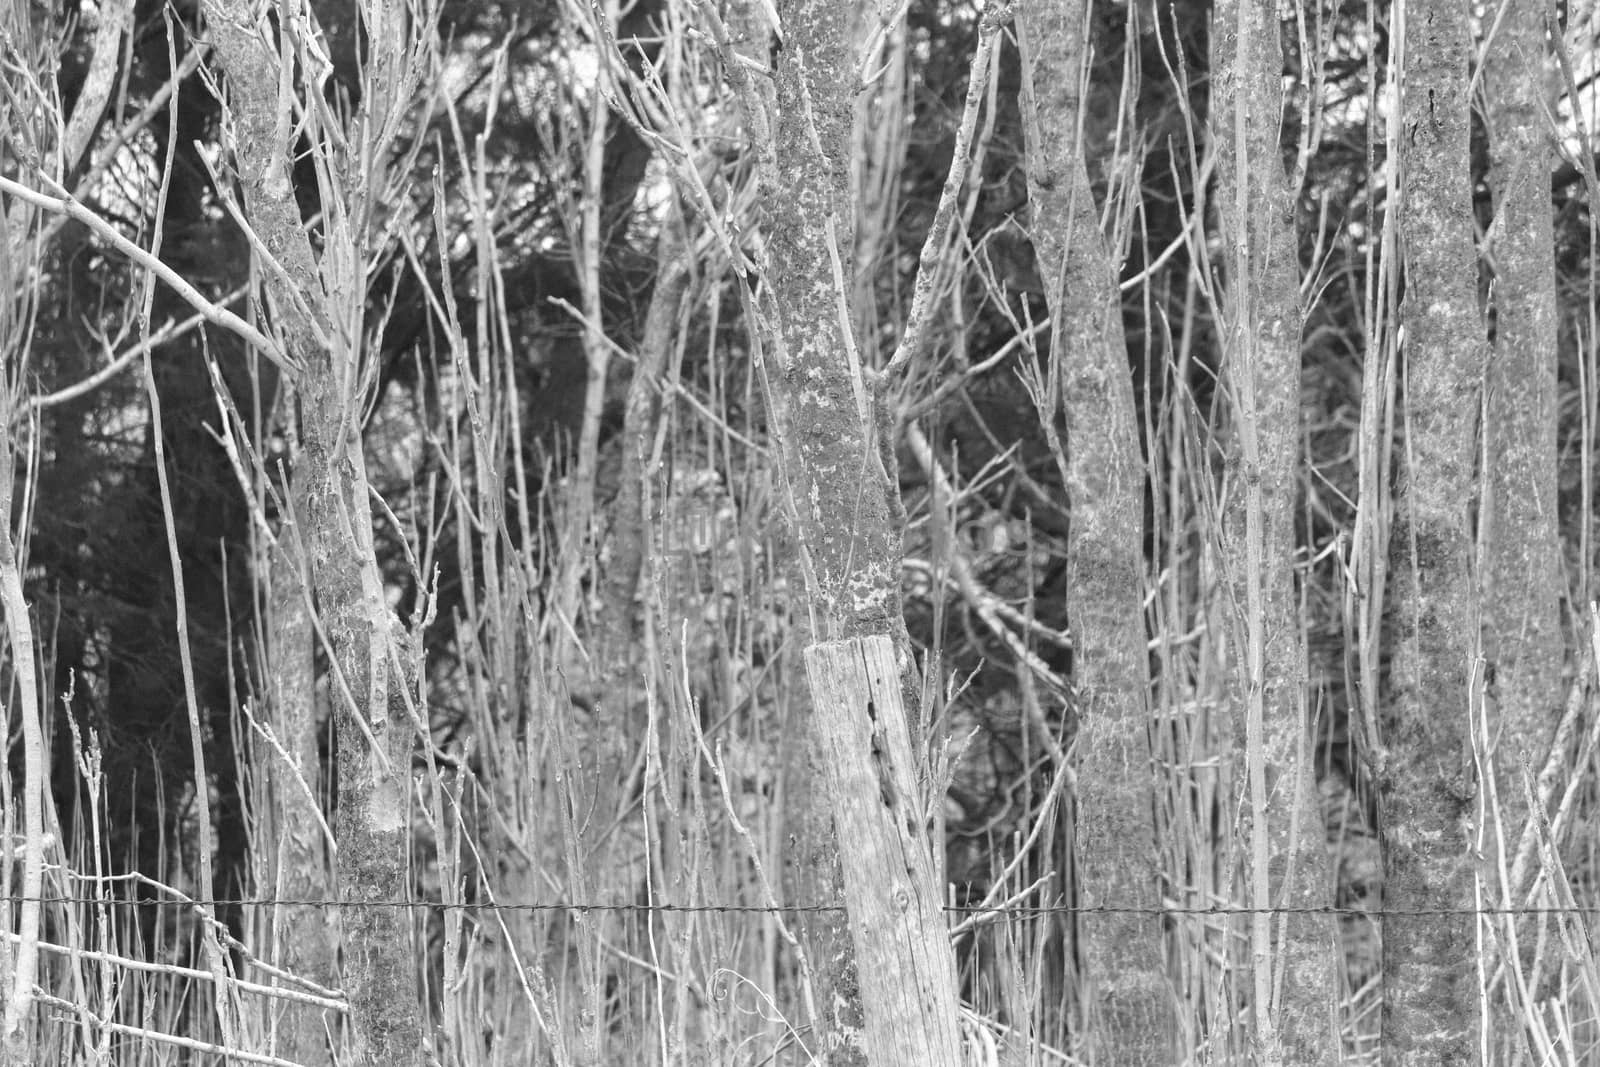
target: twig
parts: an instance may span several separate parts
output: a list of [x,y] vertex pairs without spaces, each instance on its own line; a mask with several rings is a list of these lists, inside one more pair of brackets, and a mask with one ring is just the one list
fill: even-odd
[[[179,323],[169,321],[113,359],[111,363],[82,380],[48,395],[31,398],[28,402],[28,409],[33,413],[78,399],[102,385],[129,366],[146,351],[157,345],[176,339],[190,332],[206,318],[203,314],[197,314]],[[219,300],[219,307],[231,304],[246,293],[248,287],[239,287]]]
[[[79,948],[40,941],[37,946],[39,950],[84,961],[108,963],[132,971],[165,974],[200,981],[212,982],[216,977],[208,970],[163,963],[155,963],[107,952]],[[343,1013],[348,1008],[343,997],[330,997],[233,978],[226,984],[239,992],[292,1001]],[[0,938],[12,943],[20,941],[19,935],[6,931],[0,931]]]
[[302,369],[267,337],[236,314],[204,296],[173,269],[121,234],[108,222],[64,191],[51,195],[33,189],[0,175],[0,191],[47,211],[66,216],[83,224],[133,262],[164,282],[209,322],[232,332],[257,349],[284,372],[295,373]]
[[107,1021],[85,1007],[41,992],[37,995],[39,1001],[83,1017],[96,1027],[105,1031],[172,1045],[196,1051],[221,1055],[226,1062],[240,1061],[277,1067],[302,1067],[292,1061],[165,1033],[160,1031]]
[[982,17],[978,44],[972,60],[961,122],[957,132],[950,168],[941,192],[939,202],[920,253],[911,306],[897,348],[877,381],[885,383],[908,366],[922,351],[933,302],[936,276],[940,275],[943,249],[956,209],[957,199],[966,179],[978,111],[988,84],[991,57],[998,30],[1011,15],[1011,4],[993,4]]

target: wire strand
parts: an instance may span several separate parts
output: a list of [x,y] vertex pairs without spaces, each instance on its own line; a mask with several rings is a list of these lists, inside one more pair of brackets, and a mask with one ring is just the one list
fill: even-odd
[[[15,905],[35,899],[43,905],[90,905],[120,907],[190,907],[194,908],[249,907],[305,907],[331,909],[378,908],[497,913],[518,912],[720,914],[845,914],[848,909],[841,905],[634,904],[546,902],[460,902],[270,898],[229,898],[166,900],[137,900],[81,896],[49,896],[37,898],[5,894],[0,899]],[[1092,915],[1205,916],[1293,915],[1379,918],[1396,917],[1434,917],[1450,915],[1519,916],[1600,915],[1600,905],[1586,906],[1443,908],[1365,908],[1353,906],[1167,906],[1158,908],[1111,905],[1013,905],[946,905],[941,909],[948,914],[1002,918],[1025,918],[1061,914]]]

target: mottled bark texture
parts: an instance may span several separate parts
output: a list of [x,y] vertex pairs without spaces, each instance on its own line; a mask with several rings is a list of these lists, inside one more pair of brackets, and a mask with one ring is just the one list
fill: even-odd
[[[314,689],[314,634],[309,601],[310,577],[292,549],[291,530],[284,529],[268,563],[267,719],[279,748],[256,741],[253,749],[266,772],[262,777],[252,845],[254,863],[267,895],[286,900],[325,900],[333,892],[323,814],[319,811],[321,774]],[[276,963],[289,972],[334,989],[337,985],[333,916],[327,909],[289,905],[277,908],[272,917],[273,940],[281,949]],[[297,1064],[316,1067],[333,1063],[328,1037],[338,1022],[324,1011],[288,1002],[271,1002],[262,1007],[281,1016],[268,1031],[284,1035],[279,1053]]]
[[[340,305],[341,300],[361,301],[365,279],[337,274],[357,270],[366,257],[351,229],[359,212],[331,214],[322,255],[330,277],[320,272],[293,195],[287,162],[287,125],[280,127],[280,54],[249,6],[239,0],[205,0],[203,9],[228,96],[232,139],[246,219],[276,264],[264,270],[274,320],[290,360],[297,364],[302,453],[292,476],[303,497],[303,512],[294,516],[307,549],[319,616],[329,644],[339,753],[336,878],[340,900],[344,987],[349,1000],[346,1063],[391,1067],[422,1063],[424,1055],[409,913],[388,903],[408,893],[408,806],[413,733],[400,666],[409,660],[388,610],[373,545],[369,490],[360,434],[359,360],[360,312]],[[358,116],[353,126],[381,123],[385,112]],[[383,92],[369,93],[363,107],[382,107]]]
[[[850,153],[855,81],[849,0],[798,0],[778,6],[784,46],[773,52],[776,109],[770,124],[759,113],[759,93],[747,93],[761,172],[762,228],[767,240],[766,286],[759,309],[772,423],[781,448],[785,495],[799,550],[813,639],[825,645],[874,637],[890,641],[897,675],[910,665],[899,595],[901,552],[897,488],[886,467],[879,433],[878,398],[851,337],[852,209],[850,194]],[[953,948],[942,914],[930,903],[944,898],[927,869],[903,864],[871,873],[845,868],[845,893],[857,962],[880,968],[850,985],[852,962],[836,952],[819,975],[818,997],[847,1018],[856,1006],[838,1001],[858,993],[866,1030],[861,1048],[828,1041],[841,1062],[852,1062],[865,1050],[875,1065],[956,1063],[961,1052],[954,1025],[960,1011]],[[889,831],[910,812],[880,801],[862,807],[835,793],[831,798],[837,834],[862,832],[844,817],[871,818]],[[863,928],[861,915],[874,913],[873,902],[902,899],[904,893],[923,906],[903,908],[886,945]],[[812,712],[855,723],[862,738],[874,736],[869,704],[853,702]],[[909,1001],[895,989],[909,973],[925,977],[922,995]],[[845,700],[838,691],[821,692],[813,674],[813,703]],[[911,758],[911,734],[892,741]],[[949,1026],[929,1026],[929,1020],[949,1020]]]
[[777,115],[773,130],[775,161],[763,198],[773,294],[769,312],[776,317],[780,342],[772,385],[780,399],[786,466],[814,598],[816,641],[901,629],[899,597],[900,533],[889,524],[891,488],[874,434],[875,399],[865,380],[854,345],[843,324],[850,272],[852,211],[848,189],[854,74],[848,37],[850,5],[842,0],[801,0],[780,11],[786,44],[776,57]]
[[[841,909],[803,913],[795,921],[814,974],[816,1051],[827,1067],[862,1067],[866,1064],[864,1008],[845,902],[838,836],[825,778],[810,693],[804,693],[789,728],[790,743],[803,757],[790,762],[786,774],[786,823],[792,828],[784,863],[785,898],[803,905]],[[774,79],[747,79],[743,87],[745,121],[763,166],[759,173],[769,189],[779,185],[770,119],[778,113]],[[767,64],[776,27],[770,26],[760,4],[734,5],[727,15],[734,48],[754,63]],[[802,650],[815,640],[808,612],[796,612],[791,641],[798,645],[785,667],[797,677],[803,669]],[[805,589],[810,566],[795,552],[786,552],[789,580],[796,589]],[[776,351],[782,347],[776,322],[756,317],[762,343]],[[774,428],[781,430],[782,389],[768,389]],[[799,540],[798,515],[791,515],[791,546]]]
[[1482,519],[1485,654],[1492,673],[1494,755],[1508,851],[1515,849],[1525,819],[1524,772],[1538,776],[1562,705],[1561,677],[1565,654],[1560,615],[1563,585],[1557,509],[1557,307],[1550,179],[1554,158],[1548,115],[1554,103],[1545,92],[1545,9],[1540,3],[1509,4],[1488,47],[1484,78],[1495,211],[1487,250],[1494,277],[1495,342],[1486,380],[1484,435],[1488,469]]
[[1067,596],[1078,704],[1076,818],[1079,904],[1088,909],[1111,907],[1129,910],[1080,916],[1080,1031],[1085,1059],[1102,1064],[1171,1064],[1177,1032],[1164,950],[1153,817],[1149,677],[1143,609],[1144,473],[1114,265],[1097,221],[1079,131],[1086,20],[1082,1],[1023,5],[1017,15],[1023,50],[1023,108],[1032,235],[1053,321],[1044,419],[1048,427],[1064,415],[1067,431],[1063,476],[1071,507],[1067,570]]
[[1283,73],[1277,5],[1268,0],[1218,0],[1213,23],[1211,131],[1217,150],[1217,203],[1226,278],[1220,297],[1225,374],[1232,412],[1229,468],[1234,472],[1226,534],[1226,564],[1243,646],[1234,653],[1238,695],[1233,734],[1239,811],[1247,828],[1246,899],[1250,908],[1253,1031],[1265,1062],[1332,1063],[1339,1048],[1335,988],[1338,944],[1332,917],[1300,913],[1270,914],[1268,908],[1312,909],[1331,905],[1333,888],[1317,805],[1307,696],[1306,651],[1294,580],[1295,516],[1299,479],[1301,336],[1303,324],[1295,201],[1280,143]]
[[1469,670],[1478,642],[1469,514],[1473,485],[1474,428],[1485,340],[1478,307],[1469,154],[1469,5],[1462,0],[1421,0],[1407,5],[1402,50],[1401,231],[1404,248],[1404,430],[1398,498],[1390,534],[1391,588],[1388,617],[1393,652],[1381,750],[1375,753],[1383,838],[1386,918],[1383,923],[1384,1004],[1382,1026],[1385,1064],[1459,1064],[1473,1061],[1477,1046],[1474,893],[1470,835],[1474,785],[1470,747]]

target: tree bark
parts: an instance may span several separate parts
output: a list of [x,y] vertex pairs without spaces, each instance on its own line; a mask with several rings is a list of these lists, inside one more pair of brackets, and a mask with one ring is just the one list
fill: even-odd
[[1276,4],[1260,0],[1219,0],[1214,16],[1211,125],[1218,151],[1218,206],[1228,288],[1222,293],[1224,360],[1233,412],[1232,467],[1243,481],[1233,491],[1226,537],[1227,566],[1244,639],[1234,667],[1243,706],[1235,716],[1233,759],[1245,761],[1235,778],[1246,790],[1237,800],[1250,834],[1245,850],[1253,983],[1251,1028],[1263,1062],[1331,1063],[1339,1047],[1335,1006],[1336,934],[1331,917],[1293,911],[1275,916],[1269,908],[1310,909],[1332,905],[1332,885],[1316,793],[1308,708],[1304,634],[1294,589],[1295,510],[1298,493],[1302,311],[1295,198],[1280,145],[1283,65]]
[[[1177,1028],[1165,956],[1152,804],[1151,712],[1144,612],[1144,471],[1114,266],[1097,218],[1079,131],[1086,17],[1082,0],[1057,5],[1025,4],[1017,12],[1023,51],[1023,109],[1033,238],[1053,320],[1048,390],[1039,411],[1048,433],[1055,437],[1055,419],[1066,416],[1067,448],[1054,447],[1071,504],[1066,591],[1078,704],[1076,826],[1079,905],[1091,912],[1080,917],[1079,1030],[1089,1062],[1154,1065],[1173,1063]],[[1104,906],[1127,910],[1093,913]]]
[[[43,915],[42,903],[45,838],[44,824],[46,749],[41,708],[35,637],[25,597],[17,549],[11,528],[16,445],[11,431],[13,399],[17,394],[10,372],[0,375],[0,487],[0,608],[3,612],[10,673],[16,691],[22,739],[21,835],[14,835],[15,815],[9,813],[0,841],[0,863],[21,867],[20,884],[12,882],[7,871],[6,888],[20,896],[20,901],[7,900],[1,913],[7,934],[13,930],[11,904],[16,904],[18,938],[14,949],[8,940],[0,957],[0,997],[4,998],[0,1039],[0,1065],[30,1063],[36,983],[39,979],[39,946]],[[7,342],[6,355],[18,350]]]
[[1405,435],[1396,509],[1390,539],[1392,665],[1382,748],[1373,758],[1379,790],[1385,877],[1383,1044],[1385,1064],[1458,1064],[1472,1061],[1477,1049],[1476,970],[1465,963],[1476,955],[1473,876],[1469,831],[1474,784],[1469,726],[1469,672],[1478,639],[1468,510],[1473,490],[1473,445],[1479,376],[1486,347],[1478,309],[1469,153],[1469,6],[1459,0],[1421,0],[1406,7],[1401,57],[1403,97],[1401,234],[1405,249],[1403,302]]
[[[758,303],[758,334],[772,425],[781,451],[786,505],[799,548],[814,645],[807,655],[818,735],[826,745],[825,722],[840,722],[842,743],[863,746],[855,755],[871,760],[873,752],[898,752],[908,775],[913,767],[912,729],[904,719],[873,722],[875,707],[832,688],[821,668],[835,642],[887,644],[893,679],[901,685],[911,663],[899,598],[901,555],[897,486],[889,474],[892,453],[872,376],[862,365],[851,331],[852,211],[849,182],[854,71],[849,0],[798,0],[779,6],[783,47],[773,52],[777,104],[770,126],[754,90],[745,94],[760,166],[770,289]],[[855,776],[848,783],[864,795],[831,795],[836,832],[882,840],[904,833],[905,862],[844,866],[844,884],[859,983],[853,991],[844,981],[817,991],[823,1002],[858,992],[866,1026],[863,1045],[873,1064],[959,1064],[959,1000],[953,949],[941,910],[942,888],[933,882],[923,802],[909,787],[887,800],[878,782]],[[879,913],[887,899],[901,916],[889,931],[869,929],[863,918]],[[908,976],[917,976],[919,994],[909,999],[899,993]],[[823,979],[847,976],[850,960],[841,967]]]
[[1557,307],[1550,175],[1554,156],[1546,109],[1554,105],[1542,90],[1546,60],[1544,7],[1533,3],[1509,5],[1491,40],[1484,69],[1496,211],[1488,251],[1494,274],[1495,343],[1486,381],[1484,429],[1487,472],[1483,514],[1485,650],[1493,675],[1498,792],[1508,851],[1515,851],[1528,813],[1524,798],[1524,769],[1537,776],[1561,710],[1561,678],[1565,653],[1559,607],[1564,594],[1557,508]]
[[[1548,810],[1534,817],[1526,801],[1528,781],[1539,781],[1562,708],[1562,674],[1566,653],[1560,618],[1564,587],[1558,513],[1557,304],[1550,178],[1554,154],[1547,126],[1555,104],[1542,89],[1547,65],[1544,4],[1510,4],[1488,42],[1484,68],[1495,215],[1485,250],[1494,274],[1495,341],[1485,380],[1483,504],[1480,509],[1481,575],[1489,722],[1497,807],[1493,827],[1501,846],[1486,850],[1484,880],[1521,901],[1528,880],[1525,862]],[[1520,956],[1501,953],[1494,971],[1509,981],[1512,967],[1520,970],[1532,998],[1542,999],[1539,946],[1542,919],[1516,920]],[[1526,1053],[1517,1014],[1500,995],[1492,995],[1502,1057]]]
[[[274,751],[258,740],[253,747],[264,772],[256,820],[255,866],[268,896],[289,900],[323,900],[333,891],[320,791],[321,771],[314,689],[314,631],[308,602],[310,577],[291,546],[282,539],[267,562],[269,596],[267,625],[268,721],[282,751]],[[337,986],[334,929],[326,909],[283,906],[273,914],[273,939],[282,948],[276,963],[290,973],[330,988]],[[325,1014],[302,1005],[288,1006],[282,1055],[300,1065],[316,1067],[332,1063],[328,1037],[331,1028]]]
[[[321,620],[330,645],[338,745],[337,884],[342,905],[343,980],[350,1007],[347,1036],[351,1063],[404,1067],[424,1060],[410,916],[393,898],[408,896],[409,775],[414,736],[402,674],[401,634],[387,607],[373,544],[372,519],[360,429],[359,328],[347,333],[351,320],[360,324],[365,278],[338,276],[340,271],[360,271],[365,258],[350,203],[324,234],[328,277],[319,271],[293,193],[279,118],[279,54],[246,4],[233,0],[205,0],[204,11],[227,86],[245,212],[262,244],[282,269],[265,271],[272,307],[291,360],[297,364],[303,453],[293,474],[304,495],[304,510],[294,520],[302,526]],[[354,126],[370,136],[388,120],[389,92],[369,91]],[[393,40],[385,42],[371,68],[394,76]],[[374,40],[394,29],[379,13]],[[356,313],[338,304],[341,299],[358,301]]]

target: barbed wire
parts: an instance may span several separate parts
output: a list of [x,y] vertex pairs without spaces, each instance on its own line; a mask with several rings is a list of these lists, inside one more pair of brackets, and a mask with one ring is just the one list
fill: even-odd
[[[230,898],[155,900],[77,896],[26,897],[19,895],[0,895],[0,900],[10,904],[36,902],[45,905],[89,905],[115,907],[186,907],[215,909],[237,907],[301,907],[325,909],[373,908],[498,913],[558,913],[765,914],[847,914],[846,906],[833,904],[780,905],[560,902],[431,901],[268,898]],[[1474,907],[1470,908],[1371,908],[1349,905],[1293,906],[1250,906],[1246,905],[1172,906],[978,904],[940,906],[943,913],[966,916],[1027,918],[1060,914],[1077,915],[1214,916],[1287,915],[1380,918],[1416,918],[1473,915],[1478,916],[1600,916],[1600,905]]]

